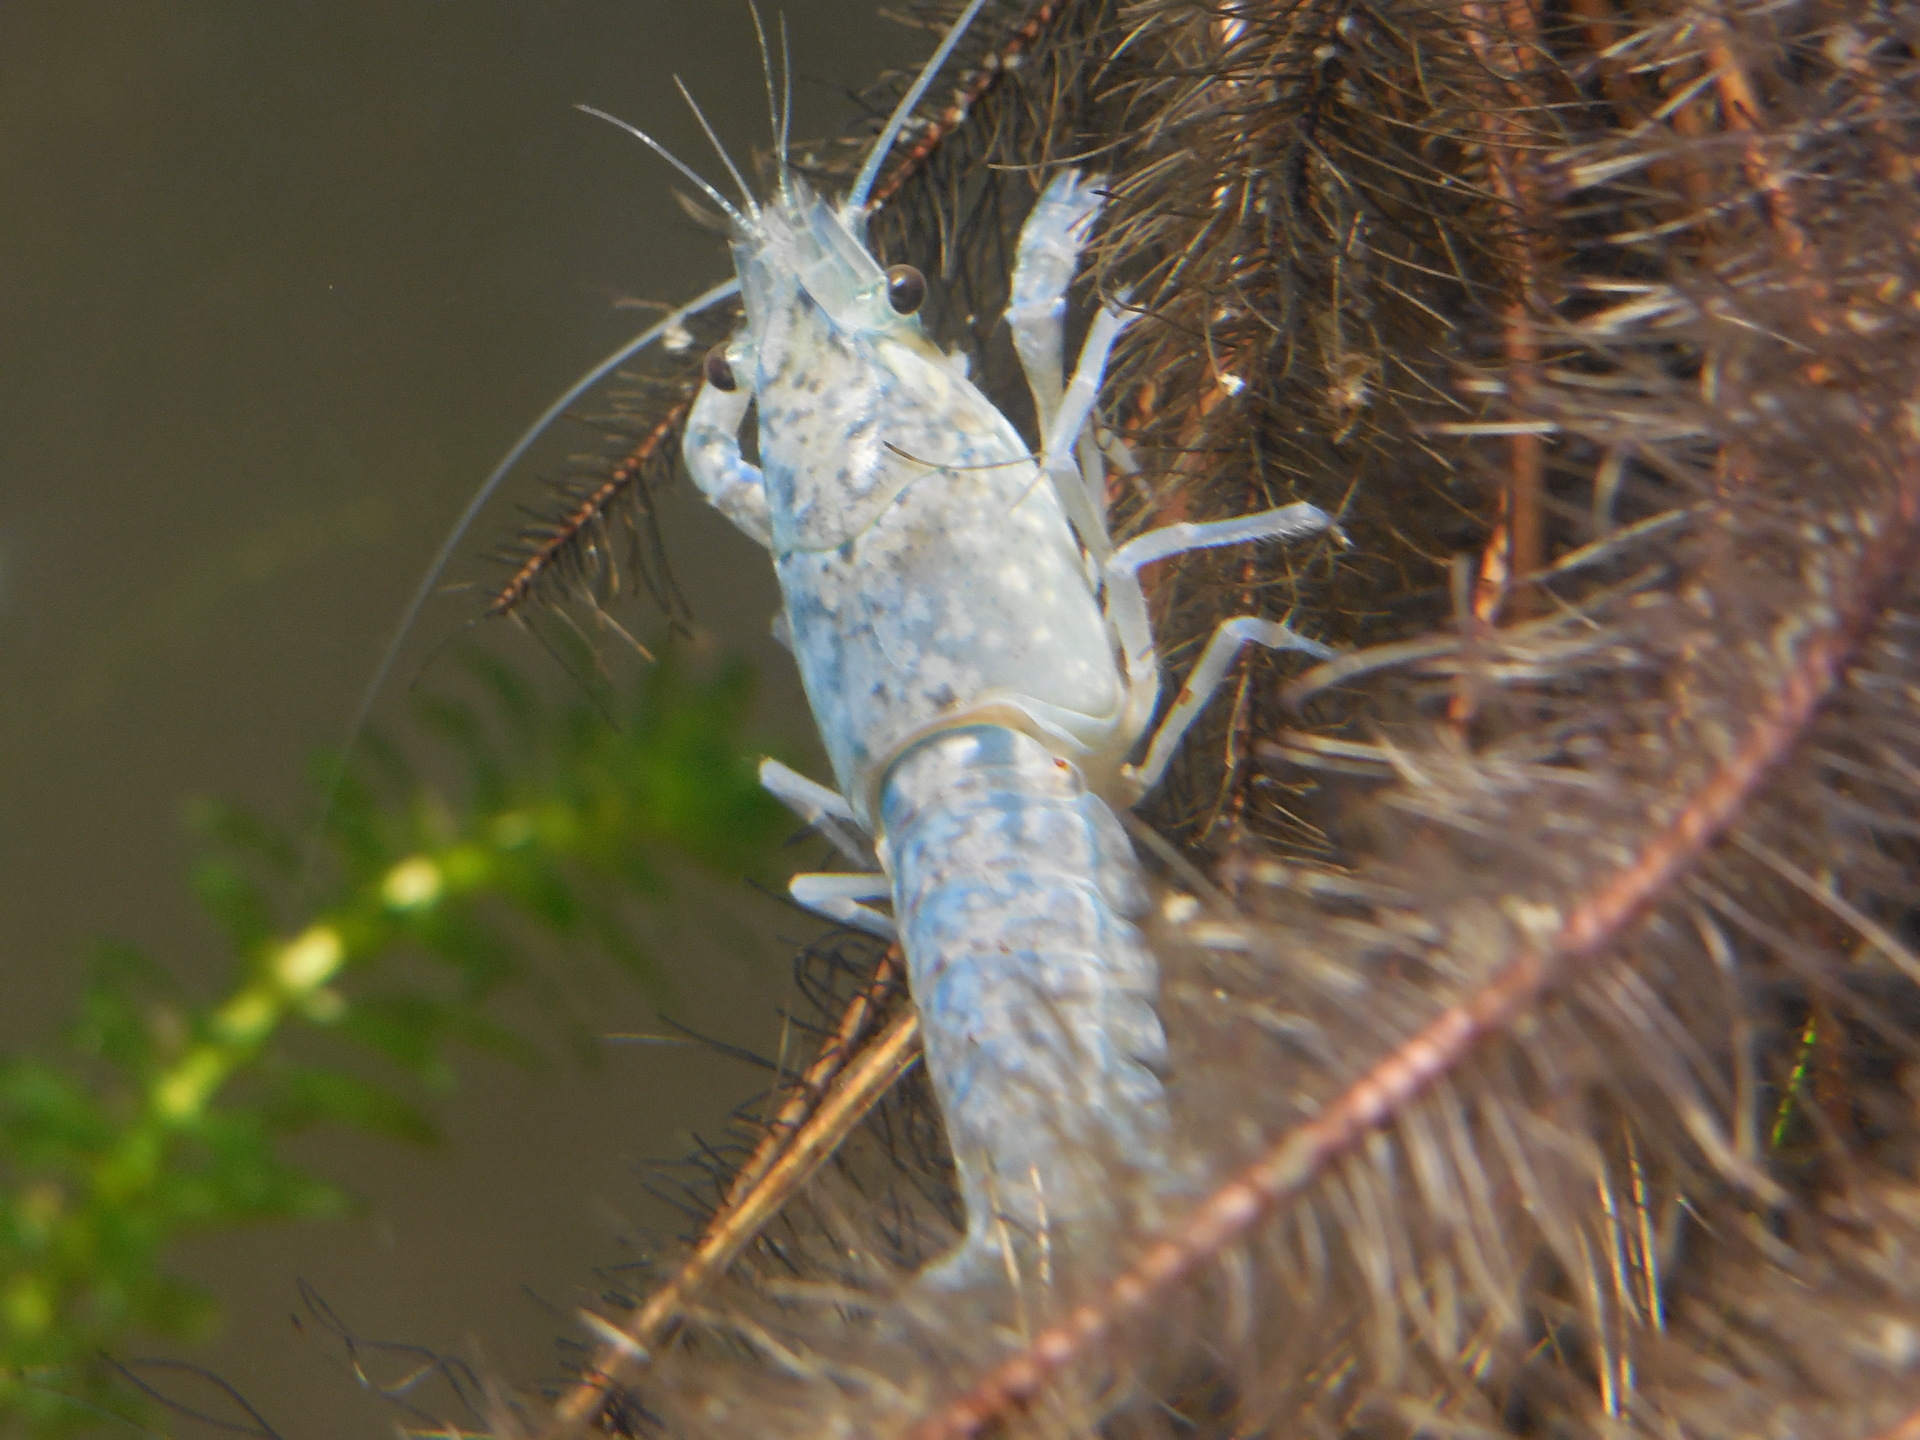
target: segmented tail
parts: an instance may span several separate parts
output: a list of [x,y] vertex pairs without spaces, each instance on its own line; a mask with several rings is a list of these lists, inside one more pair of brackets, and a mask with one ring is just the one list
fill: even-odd
[[1104,1208],[1114,1165],[1159,1169],[1167,1120],[1160,1067],[1166,1043],[1155,1009],[1157,966],[1134,922],[1147,905],[1145,883],[1127,836],[1108,805],[1088,791],[1077,771],[1028,735],[982,724],[940,733],[910,749],[889,771],[881,798],[899,928],[920,1013],[928,1067],[944,1116],[968,1214],[968,1243],[943,1269],[950,1275],[982,1262],[1004,1274],[1004,1251],[1047,1239],[1068,1216],[1079,1226]]

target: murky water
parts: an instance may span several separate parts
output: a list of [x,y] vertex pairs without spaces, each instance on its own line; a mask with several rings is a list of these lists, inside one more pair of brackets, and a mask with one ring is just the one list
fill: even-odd
[[[296,814],[307,754],[338,739],[375,656],[449,520],[512,438],[567,382],[642,324],[623,298],[681,300],[723,275],[722,247],[672,205],[666,168],[636,143],[570,108],[585,100],[645,124],[701,167],[717,170],[668,80],[679,69],[741,152],[765,141],[764,98],[744,0],[331,0],[324,4],[31,0],[0,11],[0,633],[0,1044],[49,1035],[73,997],[87,940],[113,934],[142,944],[207,994],[221,978],[226,950],[186,896],[185,799],[207,793]],[[611,1235],[628,1220],[664,1222],[633,1180],[635,1157],[676,1153],[759,1081],[740,1065],[683,1053],[618,1055],[602,1076],[534,1079],[478,1064],[446,1114],[450,1146],[430,1156],[336,1136],[304,1152],[367,1199],[366,1221],[203,1244],[182,1259],[228,1303],[229,1329],[209,1356],[288,1436],[349,1433],[387,1418],[355,1403],[350,1380],[287,1321],[300,1274],[368,1333],[455,1349],[523,1378],[541,1374],[591,1264],[621,1259]],[[764,631],[775,597],[765,562],[683,491],[668,520],[679,572],[705,629],[763,663],[768,723],[797,724],[798,686]],[[874,0],[789,0],[800,134],[827,132],[853,111],[845,91],[931,42],[874,15]],[[747,1043],[766,1044],[785,960],[775,933],[807,929],[767,904],[759,950],[676,948],[687,1017]],[[415,640],[417,657],[472,614],[471,596],[436,601]],[[503,537],[539,466],[466,547],[473,555]],[[554,1315],[519,1293],[526,1284],[559,1307]]]

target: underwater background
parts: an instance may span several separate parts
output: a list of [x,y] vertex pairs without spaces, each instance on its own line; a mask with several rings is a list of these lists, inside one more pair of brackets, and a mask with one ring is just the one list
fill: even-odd
[[[726,274],[725,248],[674,205],[668,168],[631,139],[571,108],[589,102],[647,126],[702,170],[719,170],[669,77],[681,74],[739,156],[767,145],[765,92],[747,6],[646,0],[354,0],[307,4],[43,1],[0,7],[0,543],[0,1045],[44,1046],[72,1009],[91,942],[111,936],[143,947],[200,996],[214,996],[231,960],[185,881],[199,842],[183,819],[191,798],[216,795],[297,825],[311,816],[310,756],[339,743],[380,650],[449,524],[506,447],[568,383],[653,318],[627,301],[682,301]],[[358,1394],[333,1348],[295,1329],[298,1276],[364,1333],[453,1350],[526,1380],[546,1372],[592,1265],[620,1261],[619,1234],[680,1220],[641,1192],[637,1160],[679,1156],[765,1081],[761,1071],[698,1046],[617,1046],[591,1071],[562,1054],[541,1074],[469,1054],[455,1092],[434,1103],[444,1141],[424,1150],[329,1129],[294,1142],[295,1157],[361,1199],[359,1219],[218,1234],[181,1253],[178,1268],[221,1300],[226,1320],[211,1347],[131,1352],[192,1354],[232,1382],[289,1438],[388,1423],[392,1414]],[[791,939],[820,927],[740,885],[712,878],[683,890],[663,945],[674,1019],[763,1054],[775,1045]],[[760,676],[752,730],[801,760],[814,744],[795,677],[766,630],[777,600],[769,567],[683,483],[666,499],[665,538],[694,619],[694,661],[744,652]],[[929,48],[926,34],[877,18],[870,0],[789,0],[798,136],[833,133],[857,111],[850,92]],[[505,578],[483,559],[582,436],[561,426],[464,541],[450,581]],[[480,589],[431,601],[375,712],[404,734],[409,682],[485,604]],[[564,703],[580,689],[527,638],[493,623],[474,633]],[[654,1017],[638,988],[608,988],[608,1031],[648,1030]],[[644,640],[658,639],[661,618],[641,601],[623,619]]]

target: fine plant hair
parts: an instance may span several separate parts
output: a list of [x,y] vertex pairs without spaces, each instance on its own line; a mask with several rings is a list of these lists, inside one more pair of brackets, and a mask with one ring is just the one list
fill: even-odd
[[592,434],[595,448],[574,458],[560,474],[546,477],[544,498],[528,507],[521,530],[495,550],[494,559],[509,572],[489,598],[485,613],[536,628],[544,618],[563,628],[570,638],[600,638],[608,634],[653,658],[614,615],[620,601],[644,593],[674,631],[684,630],[690,614],[675,581],[657,521],[655,495],[672,481],[680,462],[679,437],[699,381],[698,369],[687,364],[686,353],[700,354],[738,318],[735,306],[724,304],[688,318],[658,356],[649,350],[624,368],[602,411],[566,417]]
[[[1019,219],[1051,167],[1071,163],[1107,177],[1087,288],[1141,311],[1120,349],[1101,408],[1132,459],[1111,470],[1119,533],[1311,500],[1340,526],[1315,544],[1195,555],[1148,581],[1173,676],[1222,614],[1281,614],[1342,651],[1334,661],[1250,660],[1136,830],[1165,883],[1155,919],[1177,1151],[1166,1176],[1116,1176],[1111,1213],[1010,1254],[1007,1283],[934,1292],[913,1273],[954,1239],[954,1197],[924,1093],[860,1059],[912,1023],[891,971],[841,967],[820,994],[822,1048],[736,1179],[715,1180],[705,1248],[596,1315],[571,1389],[496,1398],[498,1434],[1043,1436],[1878,1435],[1920,1434],[1920,1001],[1914,817],[1920,810],[1920,191],[1920,20],[1897,4],[1471,0],[1206,6],[1175,0],[1067,0],[989,11],[880,182],[875,249],[940,279],[936,327],[1022,420],[999,309]],[[794,156],[827,179],[852,167],[825,145]],[[821,1154],[782,1166],[800,1135]]]

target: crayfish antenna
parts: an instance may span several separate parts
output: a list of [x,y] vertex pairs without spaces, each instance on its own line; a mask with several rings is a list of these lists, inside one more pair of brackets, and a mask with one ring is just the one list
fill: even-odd
[[842,218],[850,223],[863,220],[867,199],[877,178],[879,170],[900,132],[932,82],[985,4],[985,0],[971,0],[894,109],[871,148],[842,206]]

